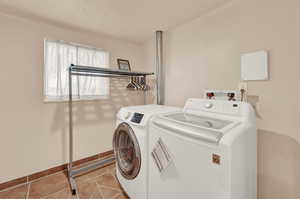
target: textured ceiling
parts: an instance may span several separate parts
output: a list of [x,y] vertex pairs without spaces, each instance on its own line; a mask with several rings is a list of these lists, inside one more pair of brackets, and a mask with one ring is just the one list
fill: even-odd
[[0,11],[50,23],[97,33],[100,33],[135,42],[143,42],[153,35],[154,30],[165,30],[200,16],[231,0],[126,0],[39,0],[0,0]]

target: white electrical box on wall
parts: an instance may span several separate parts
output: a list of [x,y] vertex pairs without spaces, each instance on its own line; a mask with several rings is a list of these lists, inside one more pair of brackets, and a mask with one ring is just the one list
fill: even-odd
[[241,79],[246,81],[253,80],[268,80],[268,55],[267,51],[258,51],[256,52],[243,54],[241,57]]

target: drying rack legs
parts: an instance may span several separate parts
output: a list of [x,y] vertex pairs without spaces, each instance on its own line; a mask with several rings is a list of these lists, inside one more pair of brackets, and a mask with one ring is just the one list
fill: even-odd
[[108,157],[110,158],[103,159],[90,164],[84,167],[76,168],[78,169],[70,168],[68,170],[68,176],[71,189],[73,195],[76,195],[77,193],[77,188],[76,183],[74,178],[79,175],[86,172],[99,168],[106,166],[114,162],[115,161],[115,157]]
[[84,167],[76,168],[75,170],[73,163],[73,110],[72,81],[72,74],[71,67],[68,72],[69,72],[69,122],[69,156],[68,173],[68,177],[70,185],[72,192],[73,195],[77,194],[77,188],[76,183],[74,177],[75,177],[80,174],[88,171],[103,167],[115,161],[115,157],[111,157],[97,161]]
[[77,188],[76,183],[73,177],[70,176],[69,178],[69,182],[71,187],[72,195],[76,195],[77,193]]

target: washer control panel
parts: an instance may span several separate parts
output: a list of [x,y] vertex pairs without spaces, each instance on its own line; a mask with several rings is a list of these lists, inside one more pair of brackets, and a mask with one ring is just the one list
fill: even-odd
[[144,114],[138,113],[135,112],[132,117],[131,120],[131,122],[137,123],[137,124],[141,123],[142,120],[144,116]]
[[216,100],[198,99],[190,99],[186,102],[184,110],[201,111],[209,112],[214,113],[226,114],[235,115],[242,115],[244,110],[247,108],[242,108],[247,106],[249,106],[244,103],[237,101],[230,101]]

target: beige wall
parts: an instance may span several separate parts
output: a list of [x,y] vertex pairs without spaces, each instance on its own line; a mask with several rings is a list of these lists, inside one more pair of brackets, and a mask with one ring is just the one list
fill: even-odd
[[[202,97],[203,89],[236,89],[240,80],[240,54],[265,49],[270,53],[270,81],[248,82],[249,95],[258,99],[259,111],[258,125],[260,129],[258,146],[259,172],[259,199],[296,199],[300,194],[300,148],[299,119],[300,109],[297,105],[300,94],[291,92],[299,90],[299,79],[300,23],[299,0],[280,1],[264,0],[233,0],[230,4],[207,15],[166,32],[165,37],[165,104],[183,106],[186,99],[190,97]],[[106,49],[111,53],[111,64],[115,66],[116,57],[128,58],[136,70],[145,63],[149,71],[153,71],[154,61],[154,42],[150,41],[141,46],[100,35],[72,31],[8,16],[0,14],[0,21],[0,59],[0,85],[1,95],[0,112],[1,128],[0,148],[1,154],[0,183],[67,162],[68,147],[67,108],[66,103],[43,103],[43,38],[60,39],[90,45]],[[120,106],[143,103],[141,93],[134,93],[124,90],[127,81],[120,82],[111,81],[111,98],[101,101],[76,103],[75,114],[76,124],[75,129],[76,159],[111,149],[111,141],[116,111]],[[140,96],[133,101],[132,96]]]
[[[300,50],[300,1],[296,0],[279,1],[267,0],[234,0],[229,4],[205,16],[165,32],[165,103],[169,105],[183,105],[186,99],[190,97],[202,97],[204,89],[237,89],[240,78],[240,54],[264,49],[269,51],[270,73],[270,81],[264,81],[248,82],[248,89],[252,99],[258,99],[259,115],[258,121],[259,133],[259,199],[294,199],[299,198],[300,182],[300,160],[300,124],[299,120],[300,108],[299,104],[300,66],[299,54]],[[153,64],[154,40],[145,43],[145,53],[149,53],[146,59],[149,70]]]
[[[68,111],[66,103],[43,103],[43,38],[57,39],[89,45],[109,50],[111,58],[111,65],[116,66],[116,58],[120,57],[129,59],[133,69],[138,70],[143,61],[141,46],[104,36],[69,30],[55,27],[0,14],[0,89],[1,93],[0,114],[0,154],[1,158],[0,169],[0,183],[65,163],[68,159]],[[126,105],[143,103],[142,93],[128,92],[125,88],[127,81],[118,82],[111,80],[111,94],[110,99],[91,102],[80,102],[75,104],[75,149],[76,159],[81,158],[112,149],[111,143],[115,119],[115,114],[119,107]],[[134,95],[139,97],[133,99]]]

